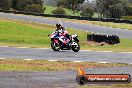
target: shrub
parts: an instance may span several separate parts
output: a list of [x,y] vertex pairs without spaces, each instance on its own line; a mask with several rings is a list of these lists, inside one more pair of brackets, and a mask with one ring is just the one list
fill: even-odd
[[132,20],[132,16],[122,16],[122,19],[131,20]]
[[24,11],[27,12],[40,13],[44,13],[45,9],[46,11],[46,7],[44,8],[42,8],[44,7],[38,4],[33,4],[31,5],[26,6]]
[[94,11],[89,7],[88,7],[84,9],[83,9],[81,13],[79,14],[83,17],[92,17],[94,15]]
[[131,6],[127,6],[129,7],[126,9],[126,15],[132,16],[132,5]]
[[61,15],[65,15],[66,13],[64,9],[60,7],[59,7],[53,11],[52,10],[52,14]]
[[3,11],[10,10],[11,6],[11,0],[0,0],[0,9]]

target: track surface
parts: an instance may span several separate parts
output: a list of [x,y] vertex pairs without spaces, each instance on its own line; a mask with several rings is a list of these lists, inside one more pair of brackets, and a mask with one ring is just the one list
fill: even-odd
[[[0,72],[0,88],[78,88],[76,87],[80,85],[77,85],[76,80],[76,76],[77,72],[73,71],[60,71],[56,72]],[[104,74],[102,73],[109,74],[111,73],[116,74],[120,74],[125,73],[123,74],[128,74],[132,75],[132,67],[115,67],[111,68],[103,68],[99,69],[101,68],[92,69],[92,68],[87,70],[87,73],[97,73],[97,74],[99,73]],[[107,85],[106,83],[105,85]]]
[[[22,48],[4,47],[0,47],[0,58],[7,58],[26,59],[32,59],[55,60],[77,61],[96,62],[115,62],[128,63],[132,63],[132,58],[131,60],[132,54],[132,53],[122,53],[106,52],[86,51],[81,51],[77,53],[75,53],[71,51],[65,51],[55,52],[50,49],[32,49],[28,48],[26,49]],[[0,72],[0,88],[73,88],[77,87],[76,81],[75,80],[76,72],[74,71],[62,71],[60,72]],[[115,28],[111,28],[99,26],[97,26],[89,24],[81,24],[66,22],[64,20],[64,26],[76,29],[102,34],[114,35],[114,34],[124,38],[132,38],[132,31]],[[57,20],[53,20],[45,18],[40,18],[31,16],[19,15],[3,13],[0,13],[0,17],[22,20],[35,22],[47,24],[54,25],[58,22]],[[112,68],[92,69],[88,69],[87,72],[90,73],[100,73],[105,72],[106,74],[109,73],[124,73],[132,75],[132,67],[118,67],[116,68]]]
[[7,47],[0,47],[0,58],[8,58],[25,59],[33,59],[50,60],[56,60],[71,61],[75,61],[92,62],[114,62],[127,63],[132,64],[132,53],[128,52],[129,53],[122,52],[118,53],[120,52],[105,52],[89,51],[81,51],[77,53],[76,53],[72,51],[62,51],[56,52],[50,49],[46,49],[24,48]]
[[[64,26],[69,28],[69,27],[71,28],[78,29],[91,32],[102,34],[113,35],[118,35],[119,37],[126,38],[132,38],[132,31],[128,30],[121,29],[117,28],[113,28],[107,27],[98,26],[90,24],[82,24],[78,23],[68,22],[61,20],[62,21]],[[13,19],[22,20],[35,22],[45,24],[55,25],[58,21],[58,20],[51,19],[39,17],[32,16],[20,15],[13,14],[3,13],[0,12],[0,17],[8,18]]]
[[[80,61],[97,62],[115,62],[128,63],[132,63],[132,58],[131,60],[132,54],[132,53],[122,53],[106,52],[102,52],[86,51],[82,51],[78,53],[75,53],[71,51],[69,51],[53,52],[53,51],[49,49],[45,50],[33,49],[26,49],[10,48],[11,47],[6,48],[0,47],[0,58],[14,58],[23,59],[27,58],[32,59],[46,59],[51,60],[49,59],[61,60],[76,61]],[[64,21],[64,26],[82,30],[89,31],[97,33],[106,34],[115,34],[121,36],[119,37],[128,38],[132,38],[132,31],[123,29],[105,27],[92,25],[90,24],[85,24],[73,23]],[[1,13],[0,11],[0,17],[8,18],[13,19],[29,21],[36,22],[40,23],[47,24],[55,25],[58,21],[53,19],[53,20],[51,19],[39,17],[32,16],[20,15],[5,13]]]

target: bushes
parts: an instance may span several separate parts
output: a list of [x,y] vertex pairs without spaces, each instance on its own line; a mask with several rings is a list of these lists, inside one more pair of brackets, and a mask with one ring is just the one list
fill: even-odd
[[10,10],[11,6],[11,0],[0,0],[0,8],[3,12],[4,11]]
[[59,15],[66,15],[66,13],[64,9],[60,7],[59,7],[53,11],[52,10],[52,14]]
[[131,20],[132,20],[132,16],[122,16],[122,19]]
[[88,8],[83,9],[80,15],[83,17],[92,17],[94,14],[94,12],[90,7],[86,7]]
[[26,6],[24,11],[27,12],[39,13],[43,13],[45,9],[46,11],[46,8],[43,8],[41,5],[37,4],[34,4]]
[[126,15],[131,16],[132,16],[132,5],[130,5],[126,10]]
[[43,5],[43,1],[41,0],[0,0],[0,10],[3,11],[7,11],[11,9],[18,11],[35,12],[38,13],[43,13],[44,10]]

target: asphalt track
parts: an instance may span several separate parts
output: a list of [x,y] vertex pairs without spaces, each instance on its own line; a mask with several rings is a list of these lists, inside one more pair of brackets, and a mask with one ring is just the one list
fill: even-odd
[[86,50],[82,51],[76,53],[72,51],[62,51],[56,52],[51,49],[31,48],[27,48],[21,47],[17,48],[13,47],[0,47],[0,58],[8,58],[23,59],[40,60],[48,60],[52,61],[53,60],[70,61],[74,61],[79,62],[77,61],[90,62],[96,62],[103,63],[110,62],[121,63],[125,63],[132,64],[132,52],[112,52],[102,51],[104,52],[100,51],[90,51]]
[[[75,71],[69,70],[71,71],[65,71],[49,72],[0,72],[0,88],[76,88],[80,86],[76,83],[76,76],[77,72]],[[90,74],[94,73],[95,74],[111,74],[109,73],[116,74],[128,74],[132,75],[132,67],[113,67],[111,68],[96,68],[92,69],[94,68],[87,69],[87,73]],[[103,85],[107,85],[107,86],[111,84],[106,83],[108,84],[103,83],[105,84],[100,84]],[[94,85],[92,84],[87,85],[90,86],[94,86],[95,84]]]
[[[131,60],[132,54],[132,52],[126,52],[128,53],[122,52],[109,52],[103,51],[105,52],[89,51],[81,51],[77,53],[70,51],[65,51],[55,52],[50,49],[41,49],[25,48],[5,47],[0,47],[0,59],[7,58],[23,59],[32,60],[37,59],[54,61],[56,60],[73,61],[80,62],[78,61],[91,62],[97,62],[101,63],[112,62],[127,63],[132,64],[132,58]],[[79,85],[77,85],[75,80],[76,72],[74,71],[61,71],[59,72],[0,72],[0,88],[75,88]],[[105,34],[114,35],[112,34],[118,35],[123,38],[132,38],[132,31],[124,30],[125,29],[112,28],[97,26],[89,24],[81,24],[66,22],[64,20],[64,26],[76,29],[85,30],[83,31],[88,31],[101,34]],[[56,24],[57,20],[53,20],[45,18],[40,18],[31,16],[19,15],[3,13],[0,13],[0,17],[8,18],[13,19],[29,21],[52,25]],[[104,72],[109,74],[110,73],[118,73],[116,74],[122,73],[120,74],[124,73],[132,75],[132,68],[130,67],[117,67],[115,68],[110,68],[92,69],[92,68],[87,70],[89,74],[90,73],[100,73]]]
[[30,16],[24,15],[20,15],[5,13],[1,13],[0,11],[0,17],[8,18],[13,19],[28,21],[40,23],[45,24],[55,25],[58,21],[62,21],[63,22],[63,26],[68,27],[66,28],[71,28],[78,29],[91,32],[101,34],[113,35],[117,35],[122,38],[132,38],[132,31],[125,29],[127,30],[116,28],[112,28],[108,27],[98,26],[90,24],[82,24],[73,22],[69,22],[62,20],[51,19],[43,17],[44,18],[40,17]]
[[[5,47],[0,47],[0,58],[10,58],[27,59],[38,59],[55,60],[73,61],[96,62],[113,62],[128,63],[132,63],[132,58],[131,60],[132,54],[132,52],[125,53],[125,52],[118,53],[112,52],[107,52],[87,51],[81,51],[77,53],[75,53],[71,51],[65,51],[55,52],[50,49],[29,49],[31,48],[25,49],[21,48]],[[106,27],[92,25],[90,24],[84,24],[74,23],[63,21],[64,26],[73,28],[82,30],[94,32],[98,33],[109,34],[116,34],[120,36],[120,37],[127,38],[132,38],[132,31],[123,29],[118,29]],[[3,13],[0,12],[0,17],[8,18],[13,19],[29,21],[45,24],[55,25],[58,21],[57,20],[45,18],[32,16],[20,15],[15,14]]]

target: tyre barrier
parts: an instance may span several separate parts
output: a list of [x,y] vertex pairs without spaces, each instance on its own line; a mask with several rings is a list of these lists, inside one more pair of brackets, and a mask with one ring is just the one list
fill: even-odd
[[98,43],[104,42],[110,44],[111,45],[115,44],[119,44],[120,42],[120,38],[118,36],[114,35],[101,35],[93,34],[89,35],[88,33],[87,37],[87,41],[94,41]]
[[57,14],[59,15],[54,15],[39,13],[28,12],[20,11],[4,11],[0,10],[0,12],[9,13],[19,14],[32,15],[37,16],[50,17],[63,18],[73,19],[82,20],[96,21],[108,22],[121,23],[125,23],[132,24],[132,20],[119,19],[111,18],[100,18],[86,17],[76,16],[62,15]]

